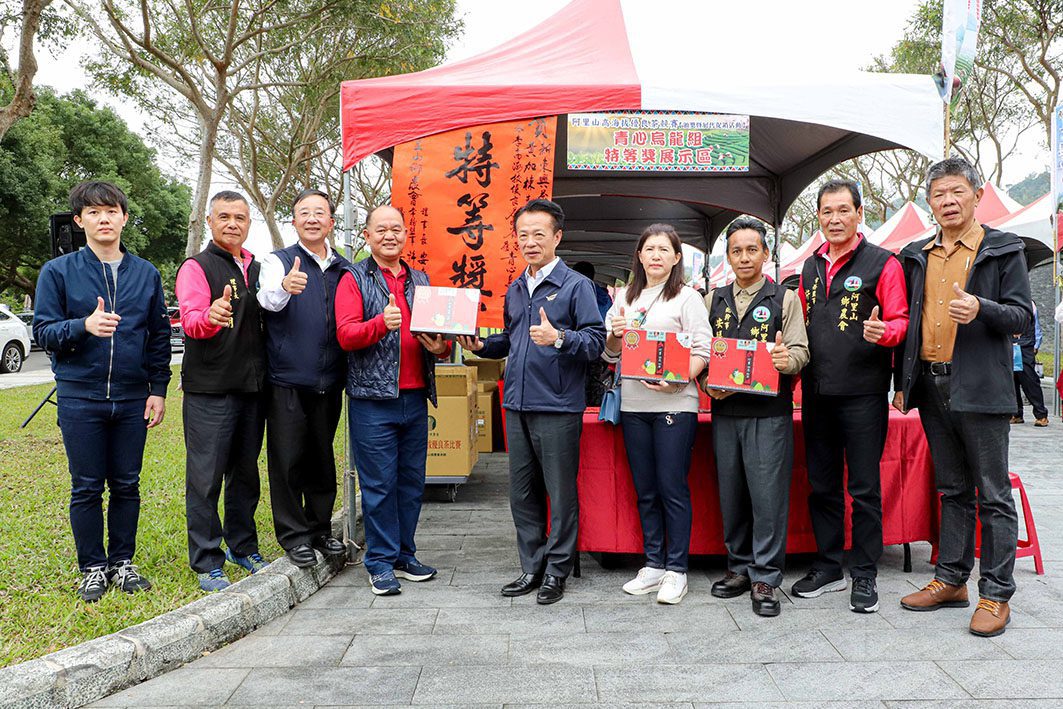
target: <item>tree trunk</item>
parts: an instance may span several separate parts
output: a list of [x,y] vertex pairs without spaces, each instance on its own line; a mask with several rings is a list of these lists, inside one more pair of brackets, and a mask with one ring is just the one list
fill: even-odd
[[271,243],[274,250],[278,250],[284,248],[284,244],[281,236],[279,224],[277,222],[273,208],[267,208],[261,210],[266,224],[270,234]]
[[34,40],[39,27],[43,10],[52,0],[23,0],[22,24],[19,47],[19,66],[17,72],[12,78],[14,93],[9,104],[0,108],[0,140],[18,120],[30,115],[36,100],[33,88],[33,82],[38,66],[34,52]]
[[209,120],[199,116],[200,130],[199,170],[193,196],[191,209],[189,214],[186,256],[191,257],[201,251],[204,241],[204,231],[207,204],[211,182],[213,158],[218,132],[218,119],[212,116]]

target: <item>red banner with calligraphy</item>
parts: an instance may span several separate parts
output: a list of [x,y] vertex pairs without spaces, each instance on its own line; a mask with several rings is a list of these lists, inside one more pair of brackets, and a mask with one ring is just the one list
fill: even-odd
[[551,197],[555,148],[556,116],[529,120],[498,123],[438,134],[395,146],[392,174],[392,204],[405,215],[408,237],[404,259],[428,274],[432,285],[480,289],[482,298],[478,326],[500,328],[503,324],[503,301],[506,289],[524,268],[512,226],[514,213],[531,199]]

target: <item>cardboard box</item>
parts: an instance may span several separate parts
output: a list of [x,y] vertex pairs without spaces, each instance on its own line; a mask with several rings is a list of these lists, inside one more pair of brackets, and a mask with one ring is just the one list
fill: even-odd
[[477,371],[477,380],[480,382],[496,382],[502,378],[504,373],[505,360],[494,360],[475,358],[465,358],[464,363],[469,366],[474,366]]
[[493,392],[498,390],[498,384],[497,380],[493,381],[477,381],[477,393]]
[[741,340],[730,338],[714,337],[711,342],[706,387],[738,392],[771,396],[777,395],[779,388],[779,373],[772,364],[771,353],[774,343],[767,343],[755,340]]
[[477,400],[476,413],[478,452],[487,453],[492,452],[493,448],[494,426],[494,411],[497,398],[497,384],[495,389],[477,393]]
[[475,404],[474,396],[467,394],[463,396],[447,396],[438,398],[438,408],[429,404],[428,417],[428,450],[426,472],[427,477],[464,477],[468,476],[475,461],[476,435]]
[[681,383],[689,382],[689,370],[692,335],[688,333],[680,333],[629,329],[624,331],[621,341],[621,379],[635,379],[652,382],[663,381]]
[[476,324],[480,306],[480,291],[476,289],[460,289],[456,288],[418,285],[415,290],[410,322],[410,331],[416,333],[441,334],[451,339],[457,335],[475,335],[477,331]]
[[462,365],[438,364],[435,367],[435,377],[437,397],[454,396],[465,396],[476,391],[476,372],[475,368]]

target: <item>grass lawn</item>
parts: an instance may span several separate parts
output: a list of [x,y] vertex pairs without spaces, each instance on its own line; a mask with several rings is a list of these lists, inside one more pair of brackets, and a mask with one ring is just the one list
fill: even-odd
[[[0,595],[0,667],[16,663],[128,627],[179,607],[204,595],[188,565],[184,503],[184,447],[178,374],[175,367],[163,425],[149,431],[141,479],[142,505],[135,562],[155,586],[151,591],[132,596],[111,590],[100,602],[90,605],[79,602],[75,592],[80,579],[68,513],[70,481],[55,408],[47,405],[25,431],[17,428],[51,386],[47,385],[0,390]],[[263,494],[256,514],[262,555],[271,560],[282,554],[273,533],[264,448],[259,463]],[[337,434],[337,470],[342,468],[342,424]],[[247,573],[227,563],[226,571],[233,582]]]

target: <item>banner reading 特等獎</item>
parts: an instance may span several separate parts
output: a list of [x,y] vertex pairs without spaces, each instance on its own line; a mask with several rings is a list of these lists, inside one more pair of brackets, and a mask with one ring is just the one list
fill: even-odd
[[687,172],[744,172],[749,170],[749,117],[740,115],[658,112],[618,112],[610,113],[570,114],[568,118],[567,145],[567,168],[572,170]]
[[481,293],[480,327],[503,327],[503,299],[507,288],[524,267],[512,226],[515,211],[532,199],[552,197],[556,117],[551,117],[493,124],[445,132],[399,145],[395,148],[392,169],[392,205],[402,210],[407,228],[407,243],[403,256],[411,265],[426,272],[432,285],[479,289]]

